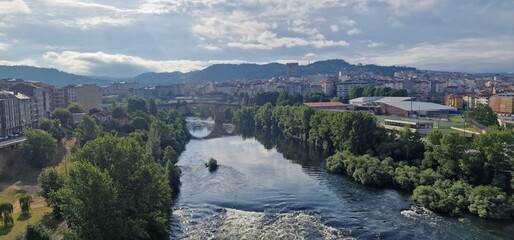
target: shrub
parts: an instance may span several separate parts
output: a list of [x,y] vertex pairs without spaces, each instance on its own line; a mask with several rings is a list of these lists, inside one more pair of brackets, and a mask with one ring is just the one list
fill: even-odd
[[215,158],[210,158],[208,162],[204,165],[209,168],[209,171],[214,171],[218,169],[219,167],[218,163],[217,165],[217,160],[213,159]]

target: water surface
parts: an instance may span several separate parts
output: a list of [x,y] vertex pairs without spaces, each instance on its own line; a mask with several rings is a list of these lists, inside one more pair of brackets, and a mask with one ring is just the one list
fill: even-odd
[[[328,173],[325,167],[323,154],[282,138],[261,137],[263,144],[253,138],[245,139],[241,136],[227,136],[216,138],[191,140],[178,162],[183,172],[181,191],[174,204],[172,220],[172,239],[370,239],[506,239],[514,233],[513,223],[491,222],[481,220],[475,217],[457,218],[444,217],[414,206],[408,195],[395,190],[374,188],[361,185],[346,177]],[[217,159],[220,167],[216,172],[209,172],[204,163],[211,157]]]

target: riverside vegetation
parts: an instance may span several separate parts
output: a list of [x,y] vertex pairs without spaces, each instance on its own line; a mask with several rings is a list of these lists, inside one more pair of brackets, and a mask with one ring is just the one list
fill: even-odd
[[234,120],[239,128],[254,128],[260,131],[280,132],[287,138],[306,143],[333,154],[325,160],[328,170],[335,173],[346,174],[362,184],[380,187],[391,187],[413,192],[412,199],[421,205],[434,211],[455,216],[470,212],[484,218],[499,219],[512,219],[514,215],[514,199],[513,195],[514,181],[512,173],[514,162],[514,131],[498,127],[490,127],[485,133],[470,139],[454,133],[443,134],[440,130],[435,130],[427,136],[426,142],[422,141],[420,135],[412,132],[407,128],[395,132],[387,131],[378,125],[374,116],[370,113],[358,112],[334,112],[316,111],[304,106],[277,106],[267,103],[260,106],[246,106],[234,112]]
[[[65,239],[165,239],[169,237],[169,221],[172,198],[179,190],[181,170],[176,164],[190,137],[183,118],[177,111],[163,112],[156,109],[155,102],[138,99],[129,99],[127,108],[116,107],[113,121],[105,126],[99,126],[93,117],[84,116],[81,123],[73,130],[79,145],[73,153],[71,164],[65,174],[54,168],[44,168],[38,179],[42,189],[41,194],[52,209],[52,217],[58,221],[64,221],[68,227],[58,233],[63,235]],[[59,121],[64,125],[68,125],[69,117],[66,109],[59,109],[52,115],[55,120],[47,120],[41,129],[27,130],[27,141],[22,146],[21,152],[23,157],[35,167],[46,167],[55,146],[55,137],[63,137],[58,132],[54,121]],[[50,231],[40,224],[28,226],[24,238],[37,239],[48,239]],[[122,118],[132,120],[123,124]],[[46,152],[37,145],[45,146]]]

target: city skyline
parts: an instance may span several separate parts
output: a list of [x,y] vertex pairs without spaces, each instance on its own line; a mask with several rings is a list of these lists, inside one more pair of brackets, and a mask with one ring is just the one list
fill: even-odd
[[63,71],[84,75],[119,77],[133,76],[145,72],[163,72],[199,70],[217,63],[238,63],[297,62],[301,64],[327,59],[343,59],[353,64],[402,65],[431,70],[471,72],[514,72],[514,1],[498,1],[486,3],[482,1],[466,1],[462,3],[439,0],[408,1],[404,0],[369,0],[271,1],[267,0],[255,1],[204,0],[188,1],[169,0],[115,1],[10,0],[0,2],[0,65],[26,65],[57,68]]

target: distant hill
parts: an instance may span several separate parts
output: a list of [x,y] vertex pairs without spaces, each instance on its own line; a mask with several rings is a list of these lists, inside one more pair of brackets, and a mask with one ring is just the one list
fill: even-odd
[[[133,78],[143,85],[158,84],[166,84],[188,82],[201,82],[214,81],[221,82],[225,81],[242,80],[263,79],[279,76],[285,76],[287,72],[287,68],[285,64],[273,63],[263,65],[255,64],[216,64],[208,67],[202,70],[185,73],[178,72],[166,73],[145,73]],[[306,75],[329,74],[336,75],[341,71],[345,73],[369,73],[393,76],[395,71],[405,71],[416,70],[415,68],[394,66],[360,65],[353,65],[343,60],[332,60],[320,61],[306,65],[300,65],[298,69],[299,75]]]
[[[140,83],[140,86],[157,85],[161,85],[190,82],[196,83],[200,82],[215,81],[220,82],[238,80],[266,79],[279,76],[285,76],[287,71],[286,65],[278,63],[260,64],[216,64],[208,67],[202,70],[184,73],[180,72],[164,72],[160,73],[150,72],[141,74],[132,78],[125,78],[121,79],[104,77],[90,77],[71,74],[51,68],[42,68],[26,66],[0,66],[0,78],[17,78],[28,80],[40,81],[49,84],[60,86],[64,86],[69,84],[90,83],[95,83],[100,86],[108,85],[110,81],[136,81]],[[339,71],[346,73],[368,73],[392,76],[397,71],[408,71],[417,69],[408,67],[367,65],[354,65],[340,59],[315,62],[307,65],[300,65],[298,68],[299,75],[307,75],[328,74],[337,75]]]
[[96,78],[77,75],[68,73],[51,68],[43,68],[27,66],[0,66],[0,79],[7,78],[15,78],[34,81],[38,81],[53,85],[60,86],[65,86],[69,84],[94,83],[100,86],[107,85],[109,81]]

